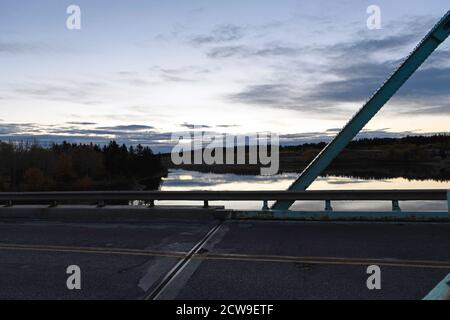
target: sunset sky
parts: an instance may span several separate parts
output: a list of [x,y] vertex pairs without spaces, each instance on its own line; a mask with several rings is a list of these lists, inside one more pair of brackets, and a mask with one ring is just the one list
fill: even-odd
[[[0,0],[0,140],[36,140],[45,143],[65,140],[102,143],[113,138],[125,143],[142,143],[165,152],[171,132],[191,130],[195,124],[203,131],[242,134],[266,131],[279,133],[284,143],[326,140],[332,136],[381,84],[449,8],[447,0],[416,1],[374,1],[348,0],[344,1],[186,0],[153,1],[49,0],[30,1],[16,0]],[[450,41],[446,41],[396,95],[366,127],[366,136],[395,136],[450,131]],[[67,30],[66,25],[66,9],[71,3],[81,7],[81,30]],[[381,30],[368,30],[366,7],[376,3],[381,9]]]

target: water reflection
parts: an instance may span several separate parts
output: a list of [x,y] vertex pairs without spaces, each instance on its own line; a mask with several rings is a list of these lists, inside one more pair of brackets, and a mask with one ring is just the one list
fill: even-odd
[[[167,178],[163,178],[161,190],[168,191],[201,190],[285,190],[298,177],[298,173],[285,173],[273,176],[268,176],[206,173],[182,170],[170,170]],[[416,180],[401,178],[377,179],[366,179],[350,177],[332,176],[320,177],[311,185],[310,190],[369,189],[450,189],[450,183],[432,180]],[[390,210],[391,206],[390,202],[376,201],[367,202],[359,201],[342,201],[333,203],[334,210]],[[400,203],[403,210],[419,210],[423,211],[446,210],[447,205],[445,201],[409,201]],[[218,201],[211,204],[223,205],[228,208],[241,209],[261,209],[261,203],[249,201],[223,202]],[[297,210],[323,210],[323,201],[297,201],[291,208]],[[175,202],[172,204],[191,204],[194,202]]]

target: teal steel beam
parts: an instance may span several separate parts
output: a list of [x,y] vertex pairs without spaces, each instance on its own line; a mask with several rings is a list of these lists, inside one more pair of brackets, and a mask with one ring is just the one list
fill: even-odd
[[[408,79],[422,64],[429,56],[450,34],[450,9],[416,47],[397,69],[371,97],[335,137],[318,155],[306,168],[299,177],[289,188],[289,190],[306,190],[314,181],[328,166],[332,161],[348,144]],[[275,202],[271,209],[278,210],[287,210],[292,205],[294,201],[283,200]]]
[[448,274],[441,282],[437,284],[435,288],[426,295],[423,299],[424,300],[450,300],[450,274]]

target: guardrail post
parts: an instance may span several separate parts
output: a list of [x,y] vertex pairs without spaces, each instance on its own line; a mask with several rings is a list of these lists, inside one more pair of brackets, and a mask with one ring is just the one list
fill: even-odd
[[400,204],[399,206],[399,201],[397,200],[392,200],[392,211],[401,211]]
[[52,207],[56,207],[58,204],[58,202],[56,201],[52,201],[49,207],[52,208]]
[[333,211],[333,209],[331,204],[331,200],[325,200],[325,211]]
[[97,207],[99,207],[100,208],[105,206],[105,201],[104,200],[100,200],[99,202],[98,200]]
[[154,200],[150,200],[149,203],[149,207],[151,208],[155,207],[155,203]]
[[263,200],[263,205],[262,210],[266,211],[269,210],[268,203],[268,201],[267,200]]
[[5,205],[5,207],[12,207],[13,206],[13,202],[10,200],[8,200]]
[[209,204],[207,200],[205,200],[204,203],[203,208],[208,208],[209,206]]

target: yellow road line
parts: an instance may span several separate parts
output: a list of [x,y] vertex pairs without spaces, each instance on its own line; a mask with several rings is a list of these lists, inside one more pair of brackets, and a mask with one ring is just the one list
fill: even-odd
[[88,247],[66,246],[29,245],[17,244],[5,244],[1,243],[0,246],[0,250],[13,250],[30,251],[34,251],[61,252],[77,253],[106,254],[127,255],[140,256],[149,256],[172,257],[179,258],[183,257],[187,254],[183,252],[171,251],[157,251],[153,250],[133,249],[111,248]]
[[369,259],[350,258],[332,257],[300,257],[272,256],[244,255],[222,254],[207,254],[202,256],[197,255],[192,258],[197,259],[220,260],[241,261],[264,262],[295,263],[313,264],[336,265],[369,265],[374,264],[382,266],[406,267],[415,268],[447,269],[450,269],[450,261],[419,261],[413,260]]
[[[383,266],[442,269],[450,269],[450,261],[422,260],[379,259],[363,258],[333,257],[295,256],[269,255],[232,254],[224,253],[208,253],[206,254],[197,254],[193,255],[192,259],[235,261],[268,262],[291,263],[319,264],[330,265],[362,265],[375,264]],[[97,254],[104,254],[161,257],[184,258],[188,252],[172,251],[162,251],[139,249],[87,247],[71,246],[38,245],[16,244],[12,244],[0,243],[0,250],[10,250],[46,252],[57,252]]]
[[[0,243],[0,246],[6,246],[4,247],[12,246],[16,247],[35,248],[50,248],[57,249],[64,248],[75,249],[79,249],[86,250],[84,249],[93,250],[104,250],[125,251],[130,252],[147,253],[152,252],[159,253],[163,251],[158,250],[138,249],[122,248],[100,247],[95,247],[87,246],[89,247],[81,246],[70,246],[48,245],[42,245],[24,244],[20,244]],[[186,252],[182,251],[168,251],[168,252],[182,255],[187,253]]]

